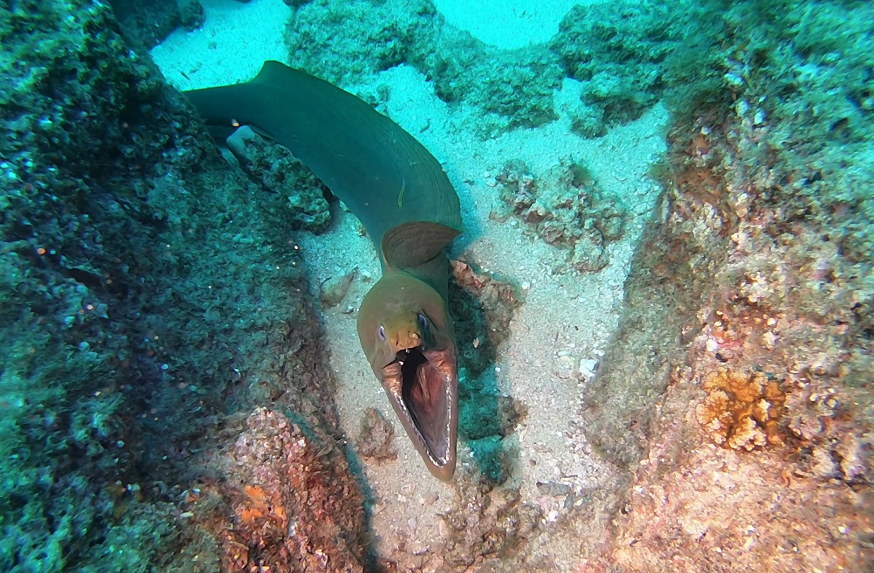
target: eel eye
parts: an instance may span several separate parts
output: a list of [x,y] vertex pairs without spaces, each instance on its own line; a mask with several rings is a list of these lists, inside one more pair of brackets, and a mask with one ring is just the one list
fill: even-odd
[[386,339],[385,329],[383,325],[380,325],[378,329],[378,333],[380,340],[385,341]]
[[418,313],[418,321],[420,326],[423,330],[428,329],[429,325],[429,321],[426,315],[422,313]]

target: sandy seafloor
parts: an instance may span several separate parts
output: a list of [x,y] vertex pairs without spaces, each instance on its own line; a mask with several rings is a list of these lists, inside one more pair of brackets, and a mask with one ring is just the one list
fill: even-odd
[[[520,486],[524,501],[541,504],[546,527],[561,514],[563,498],[542,496],[536,482],[560,481],[580,492],[610,478],[587,454],[580,432],[572,430],[585,377],[567,375],[578,360],[600,360],[617,324],[631,255],[659,191],[648,175],[649,167],[665,150],[666,110],[658,105],[634,123],[615,128],[602,138],[587,140],[570,133],[570,121],[562,112],[562,103],[579,97],[570,79],[556,95],[560,119],[537,129],[519,129],[484,142],[478,139],[475,115],[448,106],[436,97],[422,74],[403,65],[380,74],[378,82],[392,86],[385,112],[416,137],[442,162],[461,199],[466,234],[455,242],[450,255],[515,281],[525,292],[524,304],[517,310],[507,342],[500,347],[494,374],[498,390],[524,403],[529,413],[513,435],[519,446],[518,468],[513,478]],[[400,545],[409,553],[427,552],[429,545],[441,537],[442,520],[436,515],[455,503],[455,489],[431,477],[396,419],[358,344],[354,314],[343,312],[350,306],[356,308],[380,272],[376,251],[368,239],[359,235],[355,218],[343,213],[332,230],[320,236],[297,236],[309,268],[314,291],[322,282],[358,267],[358,277],[341,306],[323,311],[326,334],[338,386],[337,402],[345,432],[352,440],[358,435],[361,415],[368,406],[378,408],[394,425],[398,460],[376,464],[363,462],[367,482],[376,500],[371,523],[380,555],[391,555]],[[495,177],[509,159],[526,161],[536,178],[570,156],[586,164],[604,190],[619,195],[631,213],[624,239],[610,246],[610,266],[596,274],[552,271],[566,255],[537,238],[527,238],[513,219],[500,225],[488,217],[499,203]],[[203,27],[193,32],[178,31],[151,52],[167,79],[181,90],[219,85],[250,79],[266,59],[288,60],[283,34],[290,9],[280,0],[256,0],[244,5],[232,0],[201,0],[208,16]],[[436,0],[436,5],[450,23],[497,47],[510,48],[548,40],[558,29],[560,18],[579,0],[552,1],[548,9],[535,0],[478,2],[473,10],[466,0]],[[559,570],[570,571],[574,566],[576,548],[547,541],[543,557],[555,562]],[[462,440],[459,444],[459,464],[469,463],[470,452]]]

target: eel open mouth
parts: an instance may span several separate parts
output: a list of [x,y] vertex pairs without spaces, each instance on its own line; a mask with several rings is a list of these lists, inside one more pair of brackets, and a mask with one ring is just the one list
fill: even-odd
[[454,474],[457,418],[457,384],[454,349],[436,350],[427,350],[420,346],[402,350],[397,353],[395,360],[384,368],[384,385],[394,408],[409,436],[426,462],[432,474],[441,479],[447,480]]

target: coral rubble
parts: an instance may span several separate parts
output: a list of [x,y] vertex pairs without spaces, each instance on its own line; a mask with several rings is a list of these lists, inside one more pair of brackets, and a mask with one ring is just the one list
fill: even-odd
[[[569,249],[568,262],[575,269],[582,272],[597,272],[604,269],[609,262],[606,249],[609,243],[622,239],[625,219],[625,209],[618,198],[607,195],[597,184],[588,169],[577,161],[564,161],[539,179],[535,179],[524,164],[517,162],[508,162],[495,180],[501,185],[501,198],[510,209],[510,213],[523,221],[547,243]],[[500,219],[507,218],[508,214],[492,213],[493,217]]]

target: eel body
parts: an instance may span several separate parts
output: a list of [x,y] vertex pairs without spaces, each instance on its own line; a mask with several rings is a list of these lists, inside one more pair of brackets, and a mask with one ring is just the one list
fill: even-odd
[[212,129],[227,134],[236,126],[247,125],[284,146],[313,171],[360,219],[381,255],[383,275],[363,299],[358,316],[358,332],[363,351],[407,433],[432,474],[445,482],[453,477],[456,461],[457,421],[457,351],[453,327],[447,310],[448,264],[444,248],[462,231],[458,196],[438,161],[410,134],[358,98],[329,83],[277,62],[267,61],[255,79],[240,84],[189,91],[185,93]]

